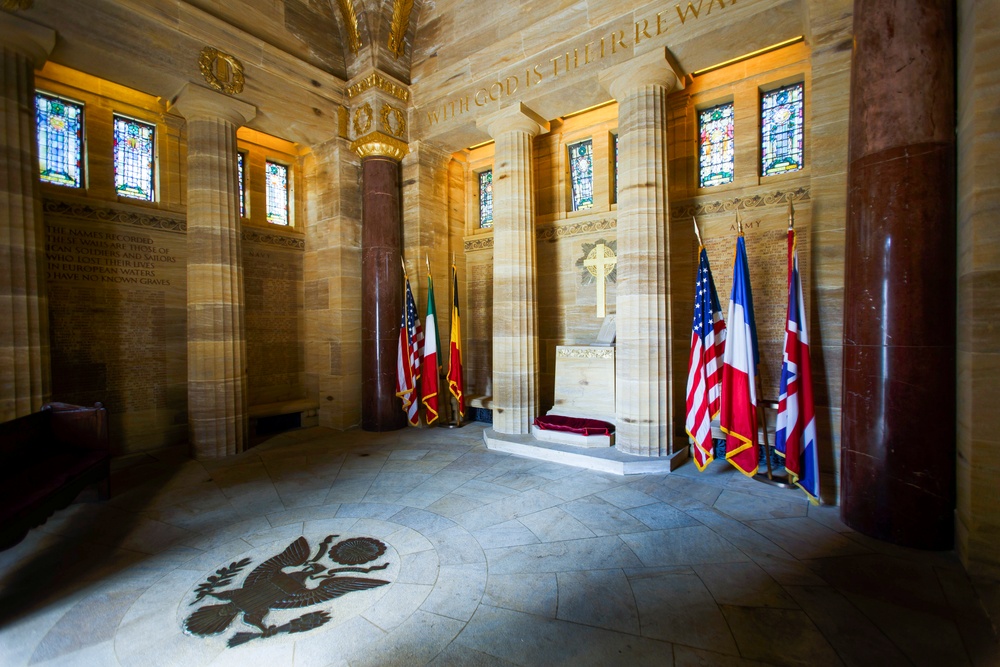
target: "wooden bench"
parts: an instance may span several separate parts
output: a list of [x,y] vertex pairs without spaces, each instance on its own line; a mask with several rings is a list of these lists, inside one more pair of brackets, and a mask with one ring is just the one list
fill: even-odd
[[49,403],[37,412],[0,424],[0,551],[20,543],[30,529],[43,523],[56,511],[67,506],[90,484],[98,484],[99,497],[106,500],[110,493],[110,452],[106,411],[99,402],[93,408],[60,403]]

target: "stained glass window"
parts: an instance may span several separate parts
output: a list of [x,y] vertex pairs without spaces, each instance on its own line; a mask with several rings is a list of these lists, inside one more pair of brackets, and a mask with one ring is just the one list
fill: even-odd
[[572,210],[577,211],[591,208],[594,202],[593,197],[593,174],[592,141],[590,139],[569,145],[570,174],[572,190]]
[[154,181],[155,127],[132,119],[114,115],[114,126],[115,185],[117,193],[122,196],[150,201],[154,201]]
[[82,187],[82,124],[83,106],[60,98],[36,92],[36,113],[37,135],[41,180],[47,182],[70,187]]
[[493,225],[493,195],[492,170],[487,170],[479,173],[480,228],[491,228]]
[[804,88],[803,83],[796,83],[764,94],[761,99],[761,175],[768,176],[798,170],[803,167],[803,134]]
[[699,142],[700,160],[699,183],[700,187],[709,187],[732,182],[734,177],[734,103],[726,103],[699,112]]
[[245,154],[240,150],[237,154],[238,177],[239,193],[239,200],[240,214],[241,218],[246,218],[246,199],[245,176]]
[[266,167],[267,222],[285,226],[289,225],[288,188],[288,167],[267,160]]

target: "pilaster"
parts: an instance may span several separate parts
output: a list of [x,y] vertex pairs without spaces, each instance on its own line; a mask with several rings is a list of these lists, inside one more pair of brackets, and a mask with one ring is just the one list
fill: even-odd
[[669,239],[667,188],[667,96],[677,84],[678,76],[667,61],[665,51],[658,50],[602,72],[601,81],[619,104],[619,151],[617,248],[618,252],[616,372],[616,448],[627,453],[644,456],[674,456],[675,452],[671,436],[671,407],[670,384],[672,334],[670,326]]
[[0,66],[4,75],[0,79],[0,172],[4,176],[0,184],[0,281],[9,286],[0,296],[0,395],[0,421],[5,421],[37,411],[51,396],[48,303],[45,286],[44,224],[41,208],[35,115],[34,70],[42,65],[55,45],[54,31],[0,11]]
[[494,228],[493,369],[494,431],[508,434],[527,434],[538,411],[538,347],[535,228],[535,205],[532,168],[532,138],[549,128],[548,122],[520,103],[478,121],[495,140],[494,171]]
[[257,111],[251,105],[195,85],[187,84],[173,102],[173,108],[187,119],[187,211],[188,414],[192,452],[197,458],[213,458],[236,454],[244,450],[247,443],[246,344],[236,136],[237,127],[252,119]]

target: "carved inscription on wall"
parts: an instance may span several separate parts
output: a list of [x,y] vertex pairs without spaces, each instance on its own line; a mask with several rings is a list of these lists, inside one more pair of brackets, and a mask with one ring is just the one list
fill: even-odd
[[149,229],[135,224],[99,222],[47,215],[46,249],[54,400],[83,404],[103,401],[111,414],[112,437],[121,452],[181,443],[186,435],[186,266],[184,236],[173,232]]
[[147,286],[171,286],[171,277],[162,270],[176,267],[177,259],[168,245],[157,241],[149,234],[141,232],[79,228],[73,226],[49,225],[46,239],[47,275],[49,281],[76,281]]
[[302,393],[300,372],[302,365],[300,314],[302,308],[303,254],[300,250],[279,247],[260,240],[256,242],[244,240],[243,252],[248,391],[248,401],[253,405],[300,398]]

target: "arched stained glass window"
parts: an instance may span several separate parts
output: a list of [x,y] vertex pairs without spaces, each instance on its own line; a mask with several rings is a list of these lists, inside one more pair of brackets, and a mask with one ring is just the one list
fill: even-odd
[[734,103],[726,103],[699,112],[699,146],[700,158],[699,183],[700,187],[709,187],[733,182],[734,176]]
[[288,167],[267,160],[265,169],[266,181],[267,221],[274,224],[287,226],[289,222],[289,212]]
[[594,200],[593,191],[593,173],[592,140],[589,139],[572,144],[568,147],[570,166],[570,173],[572,193],[572,210],[575,211],[588,209],[593,207]]
[[480,228],[492,228],[493,224],[493,195],[492,170],[486,170],[478,174],[479,184],[479,188]]
[[82,187],[82,158],[83,106],[58,97],[36,92],[36,119],[38,148],[41,180],[47,182],[70,187]]
[[114,115],[114,146],[116,191],[121,196],[149,201],[154,201],[154,168],[155,146],[155,126],[128,118]]
[[802,83],[797,83],[763,94],[761,98],[761,176],[768,176],[798,170],[803,167],[803,147],[804,87]]
[[241,151],[237,151],[237,156],[239,195],[239,200],[240,214],[241,218],[246,218],[246,198],[245,175],[245,153]]

